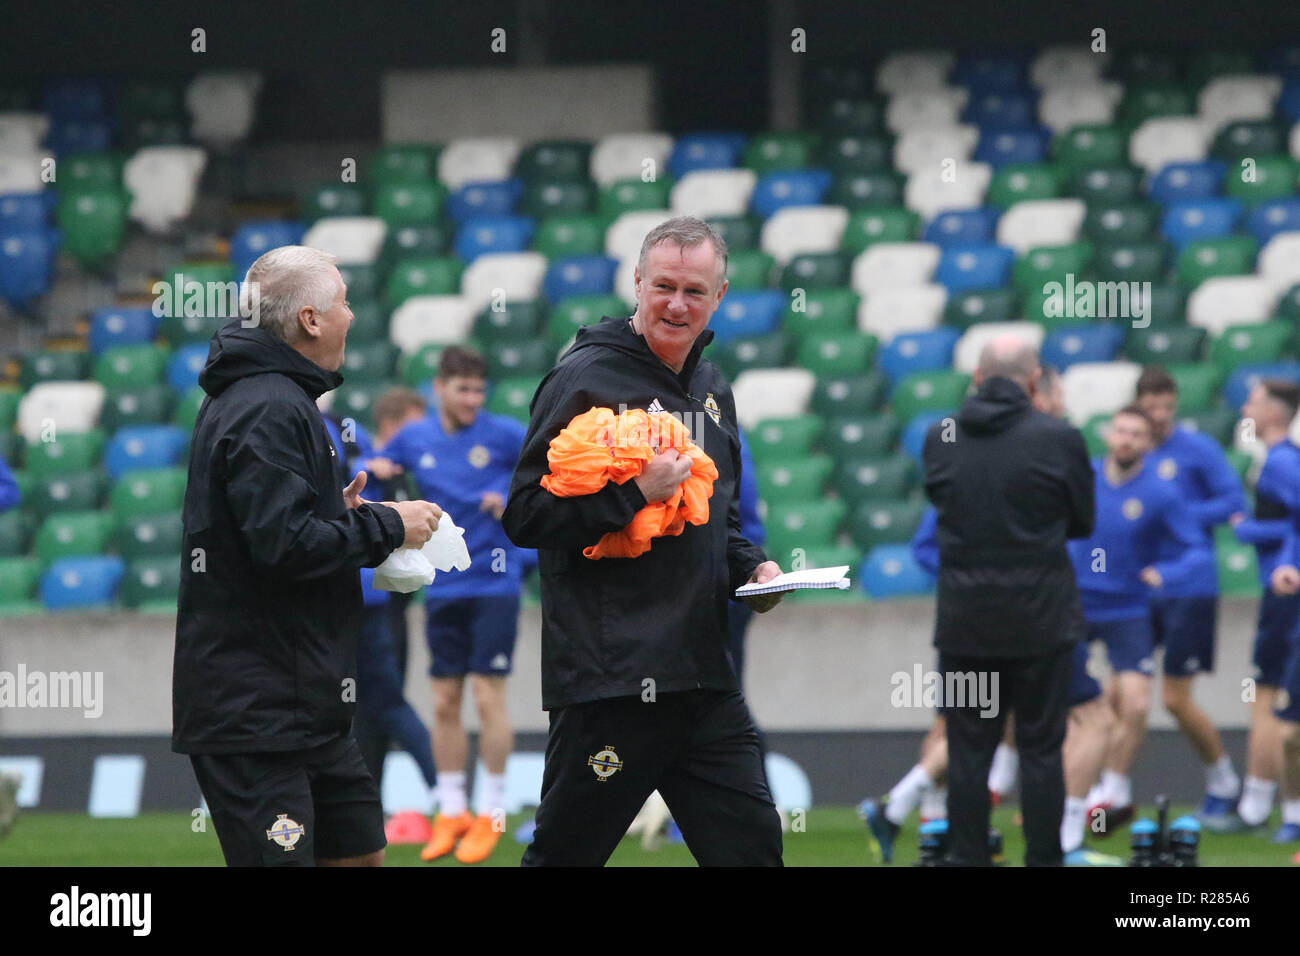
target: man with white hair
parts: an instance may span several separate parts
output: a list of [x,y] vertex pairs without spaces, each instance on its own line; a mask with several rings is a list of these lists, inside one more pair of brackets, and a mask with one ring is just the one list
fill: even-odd
[[1093,474],[1082,435],[1069,424],[1032,407],[1041,374],[1035,347],[1012,335],[1002,335],[985,346],[973,378],[976,390],[955,416],[935,424],[927,436],[923,454],[926,493],[936,510],[939,557],[935,638],[946,688],[982,687],[989,693],[951,693],[945,700],[949,762],[949,862],[959,865],[989,865],[991,858],[987,833],[991,806],[986,780],[1008,714],[1014,711],[1016,744],[1020,754],[1027,865],[1062,865],[1063,859],[1059,834],[1065,795],[1061,751],[1065,734],[1072,647],[1084,634],[1083,615],[1065,540],[1090,535],[1094,521]]
[[441,510],[427,501],[363,503],[364,471],[340,491],[336,477],[333,446],[314,400],[338,386],[351,314],[333,255],[294,245],[272,250],[252,264],[245,279],[245,317],[226,324],[215,333],[199,383],[207,394],[195,424],[184,508],[184,528],[173,681],[173,751],[189,754],[228,865],[381,865],[385,843],[379,792],[349,731],[356,702],[356,638],[362,606],[359,568],[376,566],[398,547],[423,545],[436,529]]

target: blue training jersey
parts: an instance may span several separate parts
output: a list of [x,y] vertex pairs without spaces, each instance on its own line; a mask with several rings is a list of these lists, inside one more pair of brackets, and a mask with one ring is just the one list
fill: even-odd
[[481,411],[469,427],[448,435],[436,411],[425,418],[405,425],[380,452],[383,456],[400,465],[414,477],[421,497],[442,507],[465,532],[465,540],[472,561],[469,570],[441,574],[425,594],[429,600],[518,595],[527,554],[508,540],[500,521],[480,509],[483,495],[492,490],[506,498],[526,431],[524,426],[512,419]]
[[912,554],[917,564],[933,576],[937,577],[939,570],[939,549],[937,537],[937,510],[930,505],[924,512],[920,523],[911,541]]
[[21,494],[16,480],[3,459],[0,457],[0,513],[17,506],[21,500]]
[[1283,550],[1288,534],[1300,512],[1300,449],[1289,440],[1283,440],[1269,449],[1257,483],[1254,515],[1240,522],[1233,530],[1240,541],[1254,545],[1257,553],[1259,573],[1262,584],[1267,590],[1273,572],[1283,561]]
[[[339,470],[346,476],[346,483],[350,483],[356,472],[364,468],[364,459],[373,454],[373,443],[369,435],[359,423],[353,422],[352,448],[345,442],[338,422],[329,415],[323,415],[326,428],[341,466]],[[360,571],[364,607],[370,608],[383,606],[389,599],[389,592],[375,588],[373,584],[374,568],[362,567]],[[383,500],[380,483],[368,474],[366,487],[360,492],[363,500],[377,502]],[[356,453],[352,458],[348,454],[354,449]]]
[[[1199,531],[1203,546],[1198,552],[1198,562],[1184,578],[1165,587],[1162,594],[1169,597],[1215,596],[1218,592],[1213,533],[1215,525],[1227,522],[1232,514],[1246,511],[1247,506],[1243,488],[1220,446],[1208,436],[1176,426],[1168,438],[1146,456],[1147,467],[1156,477],[1174,487],[1184,508],[1192,518]],[[1167,539],[1162,545],[1160,560],[1173,561],[1178,557],[1177,544]]]
[[[1156,474],[1150,456],[1135,476],[1115,487],[1105,477],[1104,459],[1094,459],[1096,515],[1094,533],[1088,538],[1066,542],[1075,572],[1086,621],[1098,622],[1139,618],[1147,614],[1149,596],[1164,594],[1194,574],[1203,562],[1204,538],[1173,486]],[[1155,591],[1140,579],[1140,572],[1151,565],[1163,578],[1163,586]]]

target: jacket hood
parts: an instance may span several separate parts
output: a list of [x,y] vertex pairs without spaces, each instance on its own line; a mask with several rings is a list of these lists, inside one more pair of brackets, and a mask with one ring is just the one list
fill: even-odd
[[287,376],[300,385],[314,401],[323,393],[338,387],[343,381],[341,374],[323,369],[260,327],[245,328],[237,318],[221,327],[213,337],[205,366],[197,381],[208,395],[215,397],[240,379],[259,374],[276,373]]
[[1027,394],[1019,385],[1007,378],[996,376],[987,380],[976,393],[964,402],[957,416],[958,422],[967,430],[978,433],[996,433],[1004,431],[1031,409],[1031,403]]
[[[660,358],[651,350],[644,337],[632,330],[629,318],[616,318],[604,317],[601,322],[578,329],[574,345],[569,350],[570,354],[580,349],[595,346],[609,347],[625,353],[656,368],[667,368]],[[707,327],[695,340],[679,375],[684,381],[689,382],[700,359],[702,351],[713,339],[715,333]]]

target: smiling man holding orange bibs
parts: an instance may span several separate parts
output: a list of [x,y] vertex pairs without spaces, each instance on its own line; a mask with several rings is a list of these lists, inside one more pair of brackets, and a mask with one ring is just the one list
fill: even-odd
[[[701,865],[781,865],[781,826],[766,783],[756,731],[727,657],[727,602],[738,586],[777,577],[781,569],[741,535],[737,496],[741,467],[736,415],[730,387],[701,352],[714,336],[706,326],[726,291],[726,244],[708,225],[696,218],[669,219],[646,236],[635,273],[637,308],[631,319],[615,318],[581,329],[574,344],[539,386],[502,524],[517,546],[539,549],[543,614],[542,699],[551,721],[535,836],[522,865],[603,865],[652,791],[659,790],[694,856]],[[608,409],[610,426],[601,437],[610,454],[590,493],[573,494],[573,481],[557,483],[551,469],[565,443],[553,444],[562,431],[592,409]],[[644,527],[650,506],[682,500],[687,480],[712,477],[699,452],[716,468],[705,515],[683,506],[683,520],[656,524],[647,550],[630,558],[608,545],[629,526]],[[751,607],[764,612],[777,603],[781,595],[750,597]],[[664,412],[684,423],[686,430],[654,427]]]

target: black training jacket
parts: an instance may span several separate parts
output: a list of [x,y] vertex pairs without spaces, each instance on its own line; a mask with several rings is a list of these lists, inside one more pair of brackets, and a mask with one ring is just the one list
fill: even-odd
[[173,679],[173,749],[186,754],[293,750],[316,746],[349,731],[356,696],[344,682],[356,675],[356,636],[362,608],[359,567],[377,565],[404,540],[403,522],[395,510],[374,504],[346,510],[334,465],[334,449],[314,399],[341,383],[341,375],[324,370],[260,328],[242,328],[237,319],[216,332],[199,383],[207,393],[194,429],[184,510],[184,536]]
[[1084,637],[1082,610],[1065,540],[1090,536],[1094,522],[1094,474],[1081,433],[1064,421],[1034,409],[1025,391],[1009,379],[994,376],[963,404],[953,422],[939,422],[930,429],[924,447],[925,489],[938,514],[939,568],[935,646],[944,653],[980,657],[1026,657],[1045,653]]
[[[765,559],[763,551],[742,537],[736,496],[741,466],[734,400],[725,379],[700,354],[714,334],[706,329],[697,340],[679,375],[662,363],[624,318],[606,320],[578,331],[576,342],[539,386],[532,403],[530,425],[513,479],[502,525],[517,546],[538,549],[543,615],[542,654],[542,699],[545,710],[598,699],[705,688],[734,689],[738,686],[726,654],[728,598]],[[655,404],[684,418],[694,441],[713,459],[720,474],[709,502],[709,523],[698,527],[688,524],[681,536],[656,538],[649,552],[635,558],[589,560],[581,553],[607,533],[623,529],[646,503],[634,481],[608,485],[596,494],[561,499],[542,488],[539,481],[548,471],[548,444],[574,417],[597,405],[614,410],[648,409]]]

